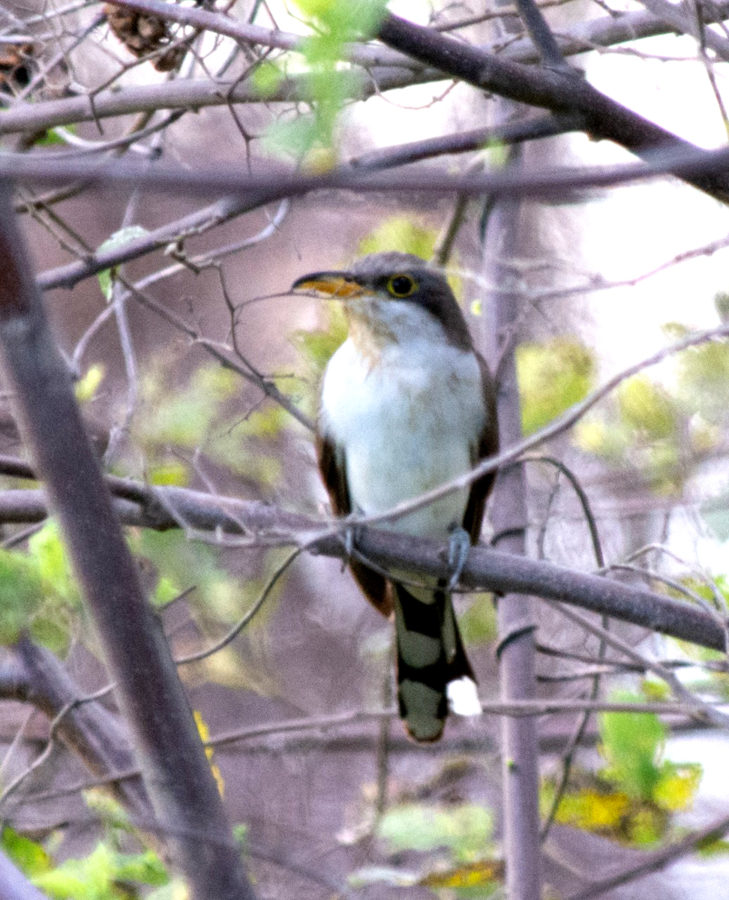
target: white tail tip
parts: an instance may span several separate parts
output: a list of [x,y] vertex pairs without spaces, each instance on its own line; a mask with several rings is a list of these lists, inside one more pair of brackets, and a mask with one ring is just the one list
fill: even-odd
[[472,679],[467,676],[463,676],[448,683],[446,690],[449,708],[454,714],[465,716],[475,716],[482,714],[482,707],[478,697],[476,685]]

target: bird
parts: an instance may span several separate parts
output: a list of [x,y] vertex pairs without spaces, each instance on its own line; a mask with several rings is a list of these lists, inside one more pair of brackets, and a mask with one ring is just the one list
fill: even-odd
[[[330,358],[322,378],[316,432],[318,464],[335,516],[380,515],[470,470],[477,462],[499,450],[495,384],[484,360],[475,348],[466,320],[443,273],[418,256],[397,252],[379,252],[362,257],[346,270],[316,272],[297,278],[290,291],[342,301],[349,335]],[[447,579],[426,581],[402,571],[382,572],[351,556],[349,566],[363,593],[384,616],[394,617],[397,659],[397,694],[400,715],[411,738],[422,744],[439,740],[449,711],[472,716],[481,712],[474,673],[462,643]],[[465,550],[479,539],[485,504],[495,477],[488,472],[469,485],[380,526],[396,533],[454,542],[459,534],[465,539]]]

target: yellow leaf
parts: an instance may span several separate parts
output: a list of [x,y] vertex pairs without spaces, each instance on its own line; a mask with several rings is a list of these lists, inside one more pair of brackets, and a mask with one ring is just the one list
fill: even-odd
[[[224,795],[224,781],[219,768],[213,761],[214,751],[212,747],[205,747],[205,753],[208,760],[221,797]],[[210,739],[209,729],[201,714],[198,710],[193,710],[194,719],[201,739],[204,743]]]
[[559,805],[555,820],[561,824],[567,824],[589,830],[615,829],[628,810],[630,802],[627,796],[622,792],[604,793],[588,789],[574,794],[565,795]]
[[485,860],[426,874],[418,883],[423,886],[436,889],[451,888],[459,889],[479,887],[498,881],[503,881],[504,873],[504,863],[500,860]]
[[675,767],[671,766],[661,777],[654,790],[654,801],[662,808],[671,812],[686,809],[692,803],[702,776],[702,767],[697,764],[688,764]]
[[87,371],[81,379],[76,384],[74,389],[77,401],[81,403],[91,400],[103,379],[105,375],[105,370],[103,366],[99,364],[93,364]]

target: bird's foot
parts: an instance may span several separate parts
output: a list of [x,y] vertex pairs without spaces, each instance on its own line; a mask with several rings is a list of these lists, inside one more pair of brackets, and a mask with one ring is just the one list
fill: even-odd
[[471,544],[470,536],[466,530],[460,526],[453,525],[449,530],[448,566],[450,571],[450,575],[447,586],[448,592],[452,592],[458,584],[470,550]]
[[345,555],[341,568],[345,568],[348,562],[353,558],[355,546],[364,528],[356,522],[356,517],[362,515],[361,511],[356,511],[347,517],[346,524],[342,534],[342,539],[345,551]]

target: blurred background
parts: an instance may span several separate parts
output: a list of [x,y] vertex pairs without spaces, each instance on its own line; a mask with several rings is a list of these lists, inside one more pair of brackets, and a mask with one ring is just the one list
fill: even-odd
[[[494,249],[483,243],[487,201],[416,193],[323,192],[221,217],[210,206],[219,198],[70,182],[63,189],[18,186],[16,204],[58,338],[76,379],[77,393],[106,471],[117,475],[268,503],[321,517],[330,514],[317,472],[311,430],[320,373],[347,328],[336,305],[288,294],[301,274],[346,265],[362,253],[396,248],[443,264],[481,347],[489,332]],[[398,721],[377,714],[391,705],[392,628],[368,605],[338,561],[303,555],[290,562],[249,624],[226,647],[180,669],[205,736],[213,737],[212,758],[232,821],[243,823],[260,897],[316,898],[344,890],[368,897],[470,896],[500,894],[498,716],[449,721],[443,742],[424,749],[407,742]],[[2,149],[141,159],[195,168],[233,166],[254,174],[325,170],[338,162],[372,166],[388,148],[485,127],[492,121],[493,97],[417,69],[326,64],[327,57],[256,45],[123,12],[112,4],[9,2],[0,13]],[[727,323],[726,208],[678,180],[663,178],[624,187],[566,192],[557,202],[521,201],[519,243],[496,261],[508,266],[520,306],[514,335],[523,431],[533,433],[617,373],[693,332]],[[723,607],[727,587],[729,347],[709,341],[625,379],[571,429],[536,451],[568,465],[587,494],[606,565],[624,566],[640,583]],[[633,713],[584,722],[583,750],[572,748],[579,712],[540,717],[544,816],[559,786],[567,747],[573,779],[546,846],[547,881],[559,896],[578,896],[581,883],[627,869],[666,841],[727,811],[718,786],[726,740],[679,716],[667,722]],[[582,49],[569,60],[609,96],[703,147],[726,142],[725,64],[710,42],[645,26],[642,4],[576,1],[543,4],[555,34]],[[177,658],[214,645],[255,605],[290,550],[181,529],[129,529],[129,541]],[[0,705],[4,823],[61,862],[88,860],[100,843],[127,845],[86,787],[87,772],[66,746],[49,740],[49,720],[16,699]],[[32,601],[31,634],[59,655],[84,694],[101,689],[108,681],[52,527],[5,525],[5,645],[17,638],[16,608],[22,579],[44,586]],[[628,697],[644,702],[668,697],[664,683],[602,649],[599,641],[550,610],[540,610],[538,673],[545,698]],[[583,505],[562,472],[535,453],[527,463],[529,552],[579,570],[599,568]],[[520,61],[534,57],[510,7],[407,2],[389,9]],[[621,625],[618,635],[649,659],[673,660],[688,688],[721,703],[727,680],[714,655]],[[609,897],[704,897],[724,878],[726,862],[719,853],[611,890]],[[497,701],[493,598],[483,593],[459,599],[460,621],[485,701]],[[579,164],[613,166],[633,158],[613,145],[568,133],[527,144],[526,169]],[[229,17],[282,33],[328,35],[316,4],[247,0],[225,7]],[[471,151],[411,164],[425,172],[499,171],[506,163],[506,146],[493,140]],[[95,253],[150,239],[156,249],[89,277],[72,269]],[[128,96],[132,111],[65,115],[61,103],[78,100],[112,111],[115,96]],[[9,406],[2,412],[0,454],[22,456]],[[164,889],[139,880],[122,895],[116,879],[91,896],[149,896]],[[630,22],[637,40],[612,42],[599,36],[606,21]],[[170,100],[179,85],[208,91],[200,105]],[[303,421],[264,394],[261,379],[276,385]],[[360,87],[340,93],[338,73],[356,70]],[[227,101],[230,90],[249,90],[248,102]],[[646,734],[642,757],[635,748],[637,733]],[[4,490],[28,484],[6,476]],[[690,735],[668,741],[669,726]],[[314,72],[310,97],[299,87]]]

